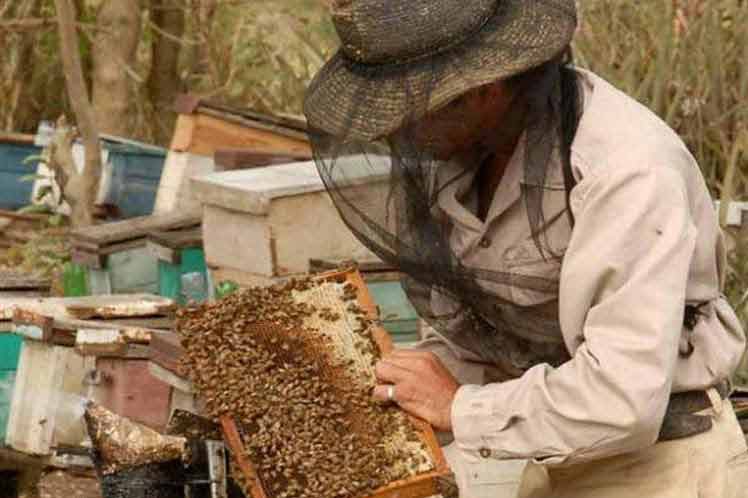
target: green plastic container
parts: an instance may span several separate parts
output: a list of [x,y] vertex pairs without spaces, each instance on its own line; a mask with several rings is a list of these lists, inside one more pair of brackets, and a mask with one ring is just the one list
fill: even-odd
[[186,304],[186,298],[183,292],[182,285],[182,276],[197,273],[207,282],[207,268],[205,260],[204,251],[202,248],[185,248],[180,251],[180,264],[174,264],[163,261],[158,262],[159,295],[173,299],[182,304]]
[[0,333],[0,447],[5,444],[6,432],[9,417],[15,379],[21,352],[23,341],[22,337],[11,334],[7,333]]
[[23,339],[22,337],[5,332],[0,332],[0,370],[16,370],[18,365]]
[[7,427],[9,418],[16,372],[15,370],[0,370],[0,447],[4,446],[7,432]]
[[418,315],[406,295],[399,281],[388,281],[384,282],[369,282],[367,286],[375,302],[379,308],[380,316],[383,326],[391,335],[395,344],[408,344],[419,341],[418,328]]
[[75,297],[88,296],[89,292],[88,285],[87,270],[84,266],[70,262],[67,262],[63,268],[63,277],[62,275],[64,295],[67,297]]

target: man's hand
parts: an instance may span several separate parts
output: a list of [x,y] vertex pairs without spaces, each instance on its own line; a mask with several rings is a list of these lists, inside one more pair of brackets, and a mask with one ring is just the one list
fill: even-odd
[[437,356],[432,353],[401,350],[396,350],[383,358],[376,366],[375,371],[380,384],[374,388],[374,397],[382,401],[388,401],[388,386],[394,386],[394,400],[407,412],[425,420],[438,430],[451,431],[451,411],[453,400],[460,385],[444,366]]

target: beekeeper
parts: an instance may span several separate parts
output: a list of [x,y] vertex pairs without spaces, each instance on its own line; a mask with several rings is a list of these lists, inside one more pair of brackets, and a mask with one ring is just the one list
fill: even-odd
[[733,310],[722,295],[725,248],[713,204],[697,163],[679,137],[654,114],[594,74],[572,66],[570,44],[578,22],[574,0],[334,0],[331,14],[342,44],[309,86],[305,104],[316,163],[330,194],[347,226],[380,258],[400,267],[407,295],[429,327],[428,337],[413,351],[398,351],[378,363],[375,396],[396,402],[407,411],[452,434],[462,463],[454,472],[463,494],[501,479],[492,462],[529,459],[519,494],[522,498],[746,497],[748,466],[745,442],[728,399],[731,377],[743,353],[746,339]]

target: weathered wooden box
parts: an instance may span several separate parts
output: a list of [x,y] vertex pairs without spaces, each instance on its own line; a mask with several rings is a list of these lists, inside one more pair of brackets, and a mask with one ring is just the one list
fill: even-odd
[[147,246],[147,235],[153,231],[165,231],[198,227],[201,219],[192,212],[180,212],[166,215],[148,216],[83,228],[71,233],[72,243],[72,261],[85,269],[85,285],[88,294],[96,295],[132,293],[156,293],[159,287],[158,268],[158,259]]
[[367,261],[376,259],[353,235],[343,222],[329,197],[312,161],[244,170],[217,173],[193,178],[193,190],[203,207],[203,231],[206,260],[209,267],[240,271],[257,277],[258,281],[305,273],[311,258]]
[[86,372],[94,368],[94,359],[79,356],[72,347],[59,346],[38,341],[26,340],[23,347],[14,386],[7,431],[6,442],[12,449],[31,455],[48,456],[52,454],[54,448],[63,446],[76,447],[82,446],[86,438],[85,429],[82,423],[83,404],[86,393],[86,387],[83,382]]
[[159,214],[199,207],[199,203],[192,193],[190,178],[196,175],[217,171],[218,161],[214,161],[214,156],[219,149],[240,149],[245,152],[261,155],[281,155],[308,159],[312,157],[309,143],[305,133],[305,123],[299,120],[263,115],[243,109],[231,108],[206,101],[194,96],[180,94],[175,104],[175,111],[179,114],[153,212]]
[[173,310],[173,301],[156,296],[133,295],[129,296],[102,296],[77,298],[17,299],[0,304],[3,314],[12,314],[14,333],[24,336],[24,343],[13,389],[6,441],[11,448],[23,453],[53,458],[58,449],[84,446],[86,439],[82,418],[84,401],[88,399],[96,401],[113,411],[155,428],[162,429],[168,421],[169,387],[148,374],[147,346],[156,327],[171,327],[171,318],[163,315]]

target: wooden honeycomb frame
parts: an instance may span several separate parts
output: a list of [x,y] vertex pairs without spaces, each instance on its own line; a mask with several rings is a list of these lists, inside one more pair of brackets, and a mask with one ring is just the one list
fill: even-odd
[[[434,470],[406,479],[394,482],[377,490],[366,498],[425,498],[439,494],[438,481],[450,472],[445,458],[432,427],[426,422],[418,418],[409,416],[410,420],[419,436],[431,455],[434,466]],[[269,498],[269,494],[265,490],[255,468],[246,452],[238,427],[233,417],[226,415],[220,421],[226,443],[233,455],[240,470],[249,483],[251,498]],[[352,284],[357,290],[357,303],[371,319],[376,320],[378,316],[378,309],[366,286],[362,277],[356,269],[324,273],[313,278],[318,280]],[[375,322],[372,332],[372,336],[380,351],[385,354],[393,350],[393,342],[388,333]]]

